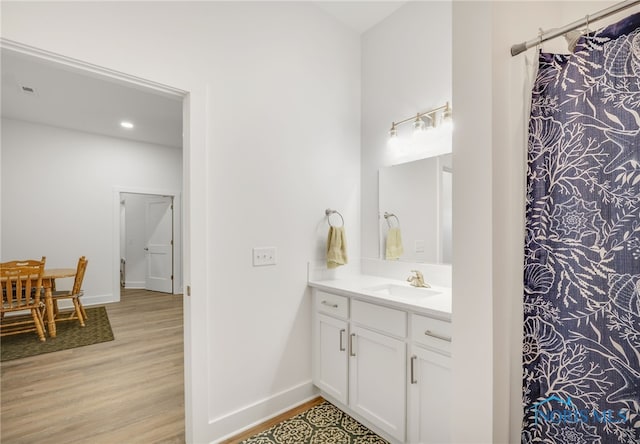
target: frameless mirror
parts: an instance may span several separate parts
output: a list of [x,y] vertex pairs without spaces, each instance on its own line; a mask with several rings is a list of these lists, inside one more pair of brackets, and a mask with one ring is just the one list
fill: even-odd
[[381,259],[398,260],[412,262],[441,263],[451,264],[452,260],[452,155],[446,154],[379,169],[379,250]]

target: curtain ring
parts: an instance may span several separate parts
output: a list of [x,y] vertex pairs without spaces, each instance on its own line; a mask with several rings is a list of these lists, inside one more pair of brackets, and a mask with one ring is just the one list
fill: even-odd
[[536,45],[536,50],[539,52],[543,51],[542,50],[542,40],[543,32],[542,28],[539,28],[538,37],[538,41]]
[[586,27],[585,34],[589,34],[590,32],[589,23],[589,19],[590,17],[588,13],[585,18],[586,23]]

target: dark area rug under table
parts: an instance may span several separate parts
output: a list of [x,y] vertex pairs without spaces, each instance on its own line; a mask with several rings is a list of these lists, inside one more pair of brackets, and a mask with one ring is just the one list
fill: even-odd
[[30,332],[7,336],[0,338],[0,361],[5,361],[68,349],[80,347],[113,340],[114,338],[105,306],[86,308],[88,318],[85,322],[86,326],[82,328],[76,319],[57,323],[56,327],[57,333],[55,339],[47,336],[45,342],[40,342],[35,332]]
[[308,410],[282,422],[242,442],[241,444],[374,444],[387,444],[389,443],[327,401],[322,402]]

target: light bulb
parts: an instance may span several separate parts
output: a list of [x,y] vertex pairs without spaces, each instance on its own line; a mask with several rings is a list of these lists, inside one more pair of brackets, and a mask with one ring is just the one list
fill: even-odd
[[424,131],[425,129],[425,122],[421,119],[419,114],[417,114],[416,118],[413,124],[414,131],[417,132]]

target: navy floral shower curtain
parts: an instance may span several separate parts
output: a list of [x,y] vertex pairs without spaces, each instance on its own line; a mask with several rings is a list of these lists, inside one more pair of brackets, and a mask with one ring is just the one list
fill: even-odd
[[524,279],[523,410],[522,443],[640,443],[640,13],[580,38],[573,53],[568,55],[540,53],[538,71],[532,94],[532,108],[529,126]]

